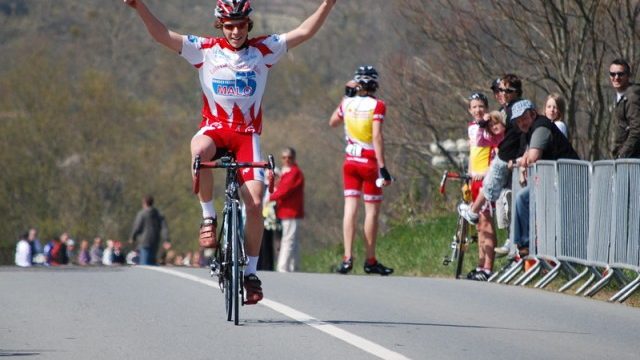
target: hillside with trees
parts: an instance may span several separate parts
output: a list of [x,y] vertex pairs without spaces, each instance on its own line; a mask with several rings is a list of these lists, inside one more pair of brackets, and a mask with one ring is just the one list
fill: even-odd
[[[324,27],[312,40],[289,53],[271,72],[264,104],[263,152],[277,154],[283,146],[293,146],[299,152],[299,162],[307,178],[307,216],[301,231],[304,250],[341,242],[342,194],[341,174],[342,130],[328,128],[328,119],[342,95],[344,85],[358,64],[373,64],[381,74],[380,97],[387,102],[388,113],[385,128],[388,167],[399,181],[387,190],[383,229],[393,221],[406,222],[420,219],[422,214],[440,206],[440,199],[432,196],[439,170],[430,166],[432,141],[465,137],[467,116],[465,98],[470,91],[487,91],[490,80],[505,72],[514,72],[524,79],[526,96],[540,103],[549,91],[560,91],[569,101],[567,117],[571,139],[585,159],[596,159],[608,157],[610,90],[606,76],[608,61],[617,56],[627,57],[637,70],[639,32],[636,25],[640,6],[634,1],[464,1],[356,0],[339,1]],[[44,239],[68,230],[75,239],[102,236],[126,241],[142,195],[152,193],[168,220],[172,239],[178,249],[194,248],[200,210],[195,196],[190,193],[189,142],[199,123],[201,97],[196,73],[186,61],[153,42],[135,14],[118,0],[0,0],[0,215],[0,261],[9,261],[17,236],[31,225],[39,228]],[[173,30],[186,34],[209,35],[218,33],[213,27],[213,0],[160,1],[147,0],[148,7]],[[254,35],[289,31],[313,12],[320,1],[254,0]],[[217,194],[224,178],[217,176]]]

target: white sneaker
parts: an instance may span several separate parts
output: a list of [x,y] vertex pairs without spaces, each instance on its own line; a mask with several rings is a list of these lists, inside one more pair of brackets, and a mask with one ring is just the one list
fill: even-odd
[[494,248],[494,251],[497,257],[501,257],[509,254],[513,252],[515,252],[515,248],[512,246],[511,241],[510,239],[507,239],[504,244],[503,246]]
[[459,215],[466,219],[469,223],[473,225],[477,225],[479,220],[479,215],[472,212],[469,205],[465,203],[462,203],[458,205],[458,211]]

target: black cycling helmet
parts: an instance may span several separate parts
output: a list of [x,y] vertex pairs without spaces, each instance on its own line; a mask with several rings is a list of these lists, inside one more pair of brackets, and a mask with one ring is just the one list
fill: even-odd
[[219,19],[240,19],[248,17],[252,10],[250,0],[217,0],[217,4],[215,10],[215,16]]
[[378,87],[378,73],[373,66],[366,65],[364,66],[360,66],[355,72],[353,80],[359,84],[363,90],[370,91],[376,91]]
[[483,102],[486,108],[487,106],[488,108],[488,99],[483,93],[477,92],[473,92],[468,98],[469,101],[474,100],[479,100]]

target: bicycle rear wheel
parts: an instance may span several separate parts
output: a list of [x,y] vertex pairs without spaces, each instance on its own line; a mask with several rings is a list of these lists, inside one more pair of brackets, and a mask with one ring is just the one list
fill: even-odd
[[468,224],[466,220],[461,216],[459,216],[457,225],[456,236],[457,256],[456,263],[455,278],[459,279],[462,272],[463,271],[464,257],[467,247]]

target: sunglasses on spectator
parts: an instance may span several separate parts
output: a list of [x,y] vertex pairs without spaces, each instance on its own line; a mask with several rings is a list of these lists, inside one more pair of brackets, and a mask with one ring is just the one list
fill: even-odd
[[517,92],[515,91],[517,90],[510,88],[497,88],[498,92],[507,93],[509,94]]
[[248,22],[249,21],[241,21],[243,22],[239,22],[227,23],[223,24],[223,28],[226,30],[232,30],[237,27],[239,29],[243,29],[247,26]]
[[620,78],[625,76],[628,74],[625,72],[609,72],[609,74],[611,78],[620,77]]

